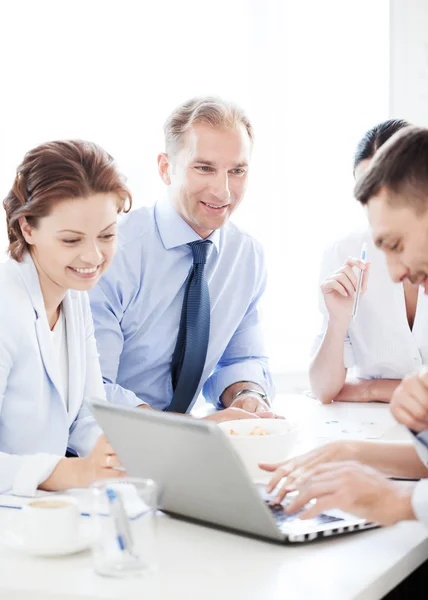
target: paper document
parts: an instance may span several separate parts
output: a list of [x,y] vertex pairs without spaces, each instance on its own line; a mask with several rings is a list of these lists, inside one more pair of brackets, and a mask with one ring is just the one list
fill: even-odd
[[[35,497],[26,497],[11,495],[0,495],[0,508],[12,508],[19,509],[29,502],[36,498],[49,496],[60,495],[70,496],[77,500],[82,515],[86,516],[90,515],[93,509],[93,498],[91,490],[87,489],[71,489],[63,492],[46,492],[37,490]],[[147,511],[147,507],[137,494],[135,487],[130,484],[120,484],[119,489],[122,497],[127,515],[131,518],[137,518]],[[105,514],[108,515],[108,504],[106,499],[105,506]]]
[[397,424],[389,410],[389,406],[385,404],[340,402],[329,405],[320,405],[312,416],[311,423],[314,432],[317,437],[337,439],[377,439],[381,437],[385,434]]

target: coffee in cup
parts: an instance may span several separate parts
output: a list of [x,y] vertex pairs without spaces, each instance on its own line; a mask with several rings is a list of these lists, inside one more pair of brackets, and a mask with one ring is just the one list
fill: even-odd
[[77,503],[74,498],[63,496],[52,497],[42,497],[29,501],[23,508],[23,533],[26,543],[31,546],[43,548],[51,548],[68,546],[76,541],[78,536],[79,531],[80,512]]

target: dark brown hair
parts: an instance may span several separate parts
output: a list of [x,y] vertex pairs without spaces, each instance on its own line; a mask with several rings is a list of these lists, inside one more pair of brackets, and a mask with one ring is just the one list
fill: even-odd
[[16,261],[21,261],[28,247],[21,230],[19,219],[24,216],[32,227],[37,227],[38,219],[49,215],[54,205],[61,200],[76,198],[85,198],[96,193],[115,193],[118,197],[118,212],[128,212],[132,204],[132,197],[125,183],[125,179],[118,171],[113,158],[104,150],[94,143],[77,140],[65,140],[48,142],[37,147],[26,154],[22,163],[17,169],[17,174],[11,190],[3,201],[6,217],[9,242],[8,252]]
[[358,144],[354,156],[353,169],[354,173],[360,162],[367,159],[371,159],[379,148],[399,130],[410,125],[408,122],[402,119],[392,119],[380,123],[368,130]]
[[428,207],[428,129],[414,126],[407,126],[395,134],[379,150],[376,154],[371,165],[364,175],[357,181],[354,192],[356,198],[361,204],[366,205],[372,197],[379,193],[382,187],[386,188],[390,194],[389,201],[391,205],[410,205],[418,212],[424,212]]

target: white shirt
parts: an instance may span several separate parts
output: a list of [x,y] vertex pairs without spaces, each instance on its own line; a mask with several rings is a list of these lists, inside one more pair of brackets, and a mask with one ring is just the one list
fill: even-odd
[[[344,363],[346,368],[355,367],[355,375],[360,378],[399,379],[417,370],[424,364],[428,364],[428,298],[420,287],[413,327],[410,331],[407,319],[403,284],[396,284],[392,282],[388,271],[384,254],[375,247],[369,231],[365,230],[353,233],[330,246],[324,255],[321,271],[320,282],[328,275],[342,266],[348,257],[360,257],[363,242],[367,243],[367,259],[371,261],[367,292],[360,297],[357,319],[350,321],[344,346]],[[320,290],[320,310],[323,316],[322,328],[314,343],[313,355],[318,350],[327,328],[328,316],[323,297]]]
[[64,313],[61,307],[58,320],[51,332],[52,339],[54,347],[55,355],[58,365],[60,388],[61,395],[67,410],[69,405],[68,397],[69,381],[69,366],[67,344],[67,332]]

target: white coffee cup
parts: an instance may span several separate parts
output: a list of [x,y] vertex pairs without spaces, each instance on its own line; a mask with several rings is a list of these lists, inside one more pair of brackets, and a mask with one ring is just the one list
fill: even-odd
[[54,496],[48,496],[32,499],[23,507],[23,535],[26,543],[30,546],[44,548],[51,548],[68,546],[77,540],[79,531],[80,512],[76,500],[73,498],[65,496],[56,495]]

